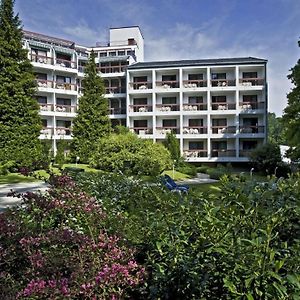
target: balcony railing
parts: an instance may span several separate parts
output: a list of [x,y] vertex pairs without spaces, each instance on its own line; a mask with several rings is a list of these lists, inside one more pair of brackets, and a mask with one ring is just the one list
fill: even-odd
[[174,132],[172,133],[176,134],[179,134],[180,130],[180,128],[179,127],[175,127],[169,126],[167,127],[156,127],[156,130],[158,134],[165,134]]
[[44,135],[53,135],[53,127],[43,127],[43,128],[40,133]]
[[122,65],[120,66],[109,66],[97,67],[97,71],[104,74],[105,72],[105,74],[110,73],[121,73],[126,71],[127,65]]
[[240,109],[245,110],[251,110],[264,109],[265,107],[265,102],[241,102],[239,103]]
[[56,59],[56,65],[58,65],[62,67],[70,68],[75,69],[77,68],[77,65],[75,61],[68,60],[57,58]]
[[156,110],[162,112],[179,111],[180,109],[180,105],[178,104],[157,104],[156,106]]
[[31,62],[35,62],[43,64],[49,64],[53,65],[53,58],[47,56],[32,54],[30,54],[30,58]]
[[135,90],[139,90],[152,89],[152,82],[148,81],[144,82],[130,82],[129,84],[131,88]]
[[206,149],[197,149],[193,150],[184,150],[183,153],[184,157],[187,158],[192,158],[207,157],[208,155],[208,150]]
[[54,108],[53,104],[48,104],[40,103],[39,106],[40,106],[40,110],[43,111],[53,111],[53,106]]
[[262,78],[243,78],[239,79],[239,81],[240,85],[245,86],[260,86],[264,85],[265,80]]
[[212,129],[212,133],[215,134],[235,134],[236,132],[236,126],[212,126],[211,129]]
[[105,93],[108,94],[115,94],[122,93],[126,93],[126,91],[124,87],[118,86],[120,87],[106,87],[105,89]]
[[129,111],[132,112],[137,112],[141,113],[146,112],[151,112],[153,111],[153,107],[152,105],[148,105],[144,104],[145,105],[130,105],[129,107]]
[[77,109],[77,106],[67,105],[63,105],[57,104],[56,107],[56,112],[61,112],[72,113],[76,113]]
[[68,90],[73,91],[77,91],[77,85],[72,83],[56,82],[54,82],[54,85],[56,89]]
[[126,108],[115,108],[111,107],[110,109],[109,107],[109,114],[112,115],[122,114],[126,114]]
[[229,80],[223,79],[214,79],[212,80],[211,81],[211,86],[214,87],[222,87],[235,86],[236,84],[236,80],[234,79]]
[[201,126],[190,126],[186,127],[183,127],[183,134],[207,134],[207,127]]
[[179,81],[156,81],[156,86],[158,87],[167,89],[172,88],[179,88]]
[[236,150],[219,149],[213,149],[211,153],[211,156],[214,157],[235,157],[236,155]]
[[153,134],[153,129],[149,127],[133,127],[129,129],[131,130],[130,131],[135,133],[139,135],[146,135]]
[[245,134],[262,133],[266,132],[265,131],[265,127],[263,126],[240,126],[239,128],[239,132]]
[[71,128],[63,127],[57,127],[56,130],[56,135],[64,136],[65,135],[70,136],[72,131]]
[[49,80],[40,79],[36,79],[37,85],[40,88],[53,88],[53,81]]
[[186,111],[198,111],[207,110],[207,104],[205,103],[184,103],[183,106],[183,110]]
[[213,103],[211,104],[212,110],[234,110],[236,109],[236,105],[235,103],[223,102],[216,102],[218,103]]
[[183,82],[183,86],[186,88],[194,88],[207,87],[207,80],[184,80]]

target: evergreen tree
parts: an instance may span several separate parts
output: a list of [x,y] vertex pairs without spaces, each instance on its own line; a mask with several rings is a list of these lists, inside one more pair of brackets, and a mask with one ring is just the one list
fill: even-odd
[[[300,98],[300,58],[296,65],[291,69],[291,73],[288,77],[294,85],[294,87],[288,95],[287,94],[288,100],[288,104],[284,111],[283,117],[282,117],[285,128],[285,132],[287,143],[288,141],[289,146],[293,147],[292,154],[291,152],[291,157],[296,158],[300,158]],[[300,48],[300,41],[297,42]]]
[[171,133],[167,133],[165,142],[164,143],[166,147],[169,151],[171,156],[171,158],[175,164],[175,166],[179,166],[183,162],[183,158],[181,157],[179,140],[177,139],[175,134],[172,131]]
[[22,35],[21,22],[18,15],[14,15],[14,0],[2,0],[0,4],[0,162],[14,161],[17,166],[29,166],[40,160],[41,146],[39,138],[41,127],[41,120],[39,114],[39,107],[37,101],[34,97],[36,90],[36,84],[32,66],[27,57],[27,50],[22,48]]
[[111,130],[111,124],[108,115],[108,100],[104,97],[105,91],[103,82],[101,78],[97,73],[94,51],[92,51],[87,65],[85,71],[85,76],[83,80],[83,94],[79,100],[79,107],[77,115],[73,123],[73,140],[72,144],[73,156],[79,156],[81,162],[88,162],[91,155],[96,149],[96,146],[99,139],[109,134]]

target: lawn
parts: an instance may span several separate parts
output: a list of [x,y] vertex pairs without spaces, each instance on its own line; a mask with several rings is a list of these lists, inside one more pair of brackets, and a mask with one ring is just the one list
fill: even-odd
[[10,173],[6,175],[0,175],[0,184],[8,184],[24,182],[25,183],[37,181],[37,179],[36,178],[24,176],[18,173]]

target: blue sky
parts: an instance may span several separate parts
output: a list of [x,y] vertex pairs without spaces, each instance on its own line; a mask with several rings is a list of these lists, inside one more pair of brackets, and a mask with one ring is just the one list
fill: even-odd
[[252,56],[268,59],[269,103],[269,110],[280,116],[287,102],[286,95],[292,86],[286,77],[290,69],[300,57],[300,48],[296,45],[300,35],[300,0],[161,0],[19,0],[15,0],[15,11],[19,13],[25,29],[72,40],[80,44],[92,46],[97,42],[107,42],[109,27],[139,25],[145,38],[145,60],[191,59]]

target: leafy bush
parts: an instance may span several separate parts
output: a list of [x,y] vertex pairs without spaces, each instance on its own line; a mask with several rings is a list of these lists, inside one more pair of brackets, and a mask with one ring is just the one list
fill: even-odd
[[10,169],[15,165],[15,162],[13,161],[8,161],[8,162],[1,164],[0,165],[0,175],[6,175],[8,174]]
[[107,216],[99,203],[79,189],[68,176],[51,177],[51,187],[46,194],[30,193],[23,195],[23,206],[0,213],[0,263],[1,267],[0,278],[0,299],[7,299],[122,299],[128,297],[143,280],[144,276],[144,269],[136,263],[134,256],[134,250],[123,237],[110,233],[106,230]]
[[130,133],[125,134],[113,134],[106,138],[100,140],[97,146],[97,150],[93,155],[90,161],[92,166],[105,171],[120,171],[129,174],[137,174],[150,175],[154,176],[159,174],[171,165],[170,160],[170,155],[167,149],[162,145],[158,143],[154,143],[151,141],[138,138],[136,134]]
[[228,174],[228,172],[227,168],[221,165],[222,166],[218,166],[215,168],[208,168],[207,167],[206,172],[210,177],[212,179],[218,180],[223,176],[227,174]]
[[210,168],[206,166],[199,166],[201,167],[197,167],[197,172],[200,173],[207,173],[207,170]]
[[194,177],[195,175],[196,177],[197,172],[197,168],[193,165],[192,164],[183,162],[184,163],[182,163],[177,167],[176,168],[177,171]]

